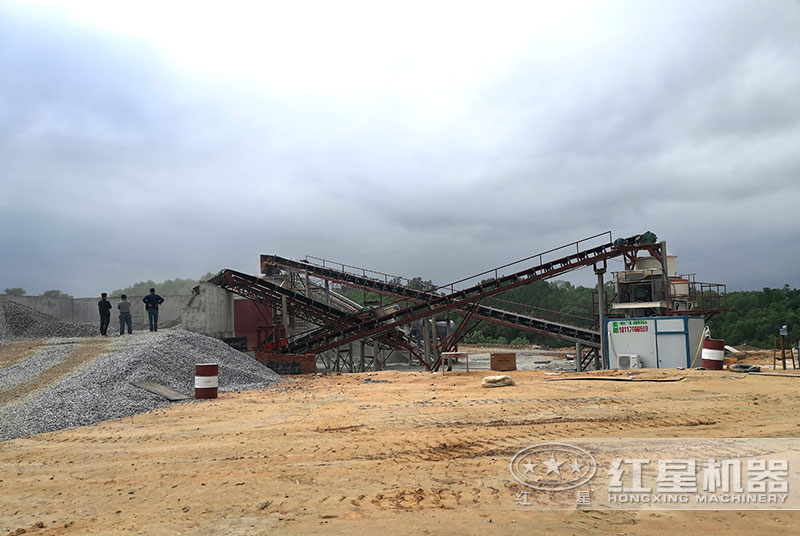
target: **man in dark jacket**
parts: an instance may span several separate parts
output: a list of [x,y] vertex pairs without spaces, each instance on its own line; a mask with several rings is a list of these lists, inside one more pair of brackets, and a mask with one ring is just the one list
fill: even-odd
[[110,312],[112,308],[111,303],[107,299],[107,293],[103,292],[101,295],[101,299],[98,303],[99,312],[100,316],[100,334],[103,336],[107,336],[107,330],[110,320]]
[[158,319],[158,313],[159,305],[163,303],[164,299],[155,293],[155,288],[150,288],[150,294],[144,297],[143,301],[148,314],[150,330],[152,332],[157,331]]

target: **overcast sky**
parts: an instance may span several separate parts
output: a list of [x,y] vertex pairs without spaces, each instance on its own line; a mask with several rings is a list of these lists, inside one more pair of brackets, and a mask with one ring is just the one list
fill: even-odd
[[[0,289],[23,286],[31,295],[56,288],[77,296],[92,296],[142,280],[192,277],[229,267],[256,274],[261,252],[297,258],[310,254],[401,275],[446,282],[606,230],[620,237],[651,230],[678,256],[678,272],[696,272],[698,280],[725,283],[732,290],[800,284],[800,4],[796,0],[575,2],[147,2],[0,0]],[[591,269],[574,281],[591,283]]]

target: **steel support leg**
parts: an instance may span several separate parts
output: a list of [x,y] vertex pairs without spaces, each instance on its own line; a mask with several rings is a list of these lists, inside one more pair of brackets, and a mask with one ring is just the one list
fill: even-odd
[[605,357],[606,337],[606,305],[604,283],[604,279],[605,267],[601,268],[594,268],[597,275],[598,303],[598,325],[600,336],[600,347],[595,355],[595,370],[599,370],[603,367],[601,359]]

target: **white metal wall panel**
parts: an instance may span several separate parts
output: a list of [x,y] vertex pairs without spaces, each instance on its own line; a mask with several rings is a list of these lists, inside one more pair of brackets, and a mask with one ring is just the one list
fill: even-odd
[[686,333],[661,333],[657,335],[657,343],[659,368],[674,368],[687,366],[686,355]]
[[680,317],[679,318],[657,319],[657,327],[658,333],[668,332],[685,333],[685,325],[684,318]]
[[658,367],[656,347],[655,324],[655,319],[610,319],[607,324],[607,336],[609,352],[609,360],[610,368],[619,368],[617,354],[638,354],[643,368],[654,368]]

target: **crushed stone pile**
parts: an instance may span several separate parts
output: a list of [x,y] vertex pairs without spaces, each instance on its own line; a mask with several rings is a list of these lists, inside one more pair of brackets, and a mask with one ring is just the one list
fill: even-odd
[[[160,396],[133,386],[131,382],[151,380],[191,396],[194,388],[194,365],[200,363],[219,363],[219,391],[226,392],[271,387],[283,381],[276,373],[247,355],[232,348],[220,340],[178,329],[162,332],[144,332],[114,339],[112,350],[92,361],[65,378],[0,408],[0,441],[77,426],[96,424],[106,419],[126,417],[172,404]],[[79,352],[78,340],[55,340],[52,344],[28,359],[0,371],[0,389],[34,380],[42,370],[56,366],[60,360],[68,358],[71,353],[62,349],[71,344]]]
[[181,317],[180,317],[162,322],[160,320],[158,324],[159,329],[165,329],[179,327],[181,326],[182,321]]
[[[167,320],[159,319],[158,326],[158,330],[180,327],[182,322],[180,315],[179,317]],[[134,321],[132,324],[132,328],[134,332],[139,331],[149,331],[149,322],[140,322]],[[112,314],[111,323],[109,327],[109,331],[118,332],[118,322],[115,322],[116,317]]]
[[4,305],[5,301],[0,297],[0,342],[7,339],[11,338],[10,332],[10,328],[6,325],[5,318],[5,310]]
[[85,337],[99,335],[99,328],[95,326],[62,321],[54,317],[34,310],[26,306],[4,299],[0,299],[0,340],[27,338],[74,337]]

